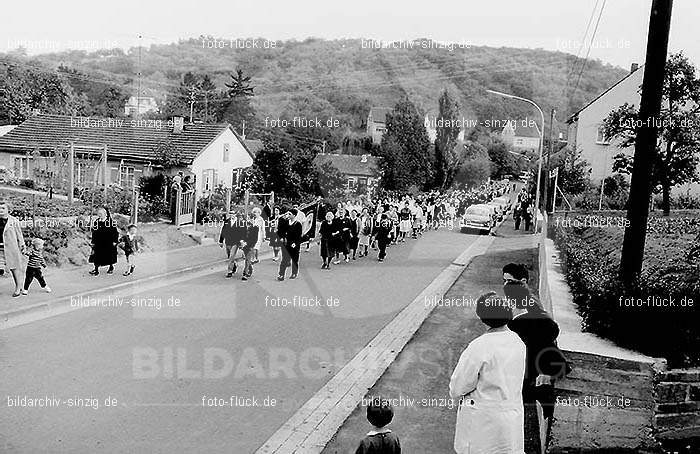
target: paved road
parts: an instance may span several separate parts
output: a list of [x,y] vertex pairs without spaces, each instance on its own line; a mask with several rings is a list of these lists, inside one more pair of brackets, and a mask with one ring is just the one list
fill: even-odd
[[[113,294],[99,295],[106,301],[122,298],[122,307],[91,307],[0,332],[0,452],[132,452],[136,453],[215,452],[252,453],[337,371],[477,237],[452,231],[427,232],[423,239],[388,249],[388,261],[379,263],[372,257],[334,267],[331,271],[321,270],[316,248],[302,256],[302,271],[297,281],[276,282],[274,261],[258,264],[253,281],[223,280],[221,269],[200,271]],[[295,297],[314,298],[314,308],[272,305],[278,298],[293,302]],[[57,405],[29,408],[23,398],[46,398]]]

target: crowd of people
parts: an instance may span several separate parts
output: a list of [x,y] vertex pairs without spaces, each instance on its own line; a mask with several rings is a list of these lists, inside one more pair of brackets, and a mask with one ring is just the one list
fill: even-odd
[[[377,251],[377,261],[382,262],[387,259],[387,249],[410,240],[417,240],[428,230],[454,227],[468,206],[477,203],[483,203],[510,192],[515,186],[507,182],[492,181],[478,188],[445,192],[434,191],[420,195],[400,194],[387,194],[373,199],[361,197],[331,206],[319,206],[318,214],[321,220],[318,230],[319,249],[322,260],[321,269],[330,270],[332,266],[368,257],[372,251]],[[269,241],[274,261],[280,261],[277,280],[284,281],[287,277],[287,269],[291,267],[290,280],[298,277],[300,249],[304,243],[309,249],[310,237],[315,237],[314,217],[303,212],[298,205],[284,208],[267,203],[261,208],[255,206],[247,216],[242,211],[231,211],[224,222],[219,235],[219,245],[226,250],[229,261],[226,277],[231,279],[237,270],[238,251],[242,251],[244,262],[242,280],[248,280],[253,272],[253,265],[259,262],[258,253],[265,241]]]

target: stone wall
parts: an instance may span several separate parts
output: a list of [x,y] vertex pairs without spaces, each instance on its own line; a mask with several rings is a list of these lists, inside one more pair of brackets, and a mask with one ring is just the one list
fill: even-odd
[[658,438],[665,441],[683,439],[700,438],[700,369],[692,370],[672,370],[664,373],[660,376],[656,389],[657,405],[655,419],[655,427]]

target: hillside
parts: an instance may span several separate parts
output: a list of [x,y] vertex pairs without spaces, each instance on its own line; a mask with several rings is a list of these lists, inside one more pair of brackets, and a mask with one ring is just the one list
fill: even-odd
[[[167,97],[177,93],[184,73],[208,74],[218,89],[222,89],[233,71],[239,68],[252,77],[256,95],[252,101],[259,119],[300,115],[323,118],[332,116],[351,128],[361,128],[370,106],[393,106],[400,96],[407,95],[425,112],[436,113],[439,93],[445,88],[453,92],[460,101],[463,116],[483,121],[536,115],[527,104],[501,99],[486,93],[483,89],[490,88],[534,99],[547,112],[551,106],[557,107],[560,122],[623,76],[626,70],[596,61],[588,61],[576,93],[572,93],[582,61],[569,54],[542,50],[479,47],[425,48],[429,40],[418,40],[413,48],[367,48],[367,43],[358,39],[336,40],[309,39],[302,41],[277,41],[275,48],[235,49],[227,39],[223,48],[207,48],[213,37],[200,37],[165,45],[153,45],[141,49],[142,93],[157,98],[162,106]],[[15,59],[23,66],[53,71],[61,65],[78,71],[80,75],[68,78],[73,90],[87,92],[99,87],[118,89],[124,96],[136,94],[139,51],[133,48],[126,52],[118,49],[93,52],[75,51],[41,55],[30,60],[25,57],[1,56],[0,60]],[[575,63],[575,75],[567,77]],[[206,101],[212,105],[218,102],[217,98]]]

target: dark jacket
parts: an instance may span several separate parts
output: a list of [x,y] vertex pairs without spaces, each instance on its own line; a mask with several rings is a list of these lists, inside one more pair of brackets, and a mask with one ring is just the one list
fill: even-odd
[[258,239],[259,227],[255,225],[252,221],[249,221],[243,229],[243,236],[242,240],[245,241],[245,244],[242,249],[246,252],[252,249],[256,243]]
[[292,248],[293,243],[295,249],[298,249],[300,246],[302,238],[302,225],[298,222],[294,222],[287,227],[286,232],[284,244],[287,248]]
[[117,262],[117,245],[119,238],[119,233],[111,218],[104,221],[97,220],[93,222],[91,230],[92,253],[90,261],[97,266],[103,266],[112,265]]
[[221,231],[219,239],[219,243],[224,243],[229,247],[240,244],[238,243],[245,238],[246,229],[245,225],[239,225],[239,221],[234,217],[232,223],[231,220],[227,220],[223,225]]
[[535,309],[513,319],[508,323],[508,327],[520,337],[526,347],[526,362],[525,383],[533,382],[539,374],[557,375],[561,365],[553,364],[552,355],[548,352],[556,350],[556,340],[559,334],[559,328],[556,322],[551,318],[547,312],[540,309]]
[[398,437],[393,433],[387,432],[385,433],[381,433],[369,435],[369,434],[363,439],[354,454],[401,454],[401,447]]

